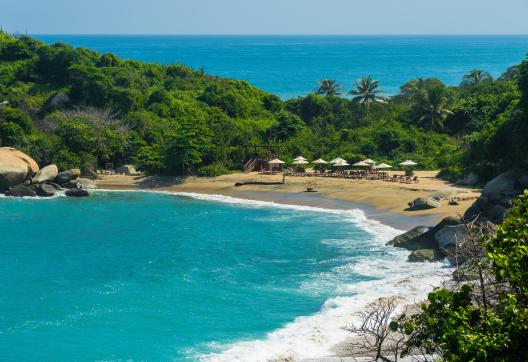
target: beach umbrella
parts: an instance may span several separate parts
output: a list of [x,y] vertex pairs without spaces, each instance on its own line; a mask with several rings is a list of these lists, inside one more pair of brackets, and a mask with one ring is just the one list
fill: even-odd
[[303,165],[308,164],[310,163],[306,160],[296,160],[291,164],[299,165]]
[[333,163],[333,166],[340,167],[350,166],[349,165],[346,160],[341,159],[341,160],[336,161],[338,162]]
[[370,165],[371,164],[364,162],[366,161],[360,161],[354,164],[353,165],[353,166],[360,167],[369,167]]
[[269,161],[268,160],[268,164],[273,165],[284,164],[285,162],[279,159],[274,159]]
[[418,164],[411,160],[407,160],[405,161],[400,163],[399,165],[404,166],[414,166]]
[[312,162],[314,164],[327,164],[330,163],[321,158],[319,158],[319,159]]
[[362,161],[370,165],[371,164],[375,164],[375,161],[371,159],[367,159]]
[[307,159],[301,156],[298,156],[298,157],[293,160],[295,161],[307,161]]
[[334,164],[338,162],[345,162],[347,161],[339,157],[336,158],[330,161],[331,164]]
[[375,166],[375,169],[386,169],[394,167],[385,163],[381,163],[381,164]]

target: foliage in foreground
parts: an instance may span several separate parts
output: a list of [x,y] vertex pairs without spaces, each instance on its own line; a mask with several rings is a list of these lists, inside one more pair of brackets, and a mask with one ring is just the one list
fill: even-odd
[[[433,354],[445,361],[525,361],[528,355],[528,191],[524,192],[505,221],[497,229],[496,233],[488,240],[482,240],[490,266],[493,279],[476,292],[471,284],[464,284],[455,290],[438,289],[429,294],[427,303],[423,304],[421,312],[395,324],[393,328],[404,332],[409,338],[403,350],[403,356],[418,351],[424,354]],[[486,297],[483,304],[478,298],[483,292]]]

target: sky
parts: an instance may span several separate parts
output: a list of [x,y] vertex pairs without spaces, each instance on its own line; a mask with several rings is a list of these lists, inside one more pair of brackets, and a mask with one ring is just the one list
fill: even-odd
[[11,33],[48,34],[528,34],[528,0],[184,0],[0,0],[0,26]]

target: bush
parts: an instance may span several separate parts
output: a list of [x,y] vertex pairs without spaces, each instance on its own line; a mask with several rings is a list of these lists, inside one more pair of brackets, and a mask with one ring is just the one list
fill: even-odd
[[197,175],[203,177],[214,177],[229,173],[229,171],[225,166],[221,164],[216,163],[210,165],[199,168],[197,172]]

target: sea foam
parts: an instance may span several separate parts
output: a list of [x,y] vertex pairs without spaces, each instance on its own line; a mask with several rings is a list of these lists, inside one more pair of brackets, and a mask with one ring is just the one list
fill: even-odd
[[[328,299],[319,312],[312,315],[298,317],[283,327],[269,333],[262,339],[242,341],[229,344],[222,344],[215,341],[210,341],[209,346],[218,352],[207,354],[192,354],[194,358],[207,362],[246,361],[264,362],[280,358],[293,358],[298,359],[330,356],[334,354],[333,348],[339,343],[347,339],[351,335],[343,329],[356,320],[355,313],[365,308],[367,304],[381,297],[395,296],[399,298],[402,305],[422,301],[433,287],[440,285],[450,269],[443,263],[407,263],[408,251],[385,246],[386,242],[402,232],[378,221],[367,218],[364,212],[358,209],[342,210],[327,209],[309,206],[283,204],[272,202],[250,200],[220,195],[214,195],[184,192],[159,192],[182,197],[189,197],[200,200],[227,203],[240,207],[263,208],[273,208],[332,214],[342,217],[342,221],[353,223],[372,235],[372,240],[365,248],[374,249],[383,248],[385,253],[383,258],[365,256],[353,262],[334,268],[329,275],[317,275],[301,287],[311,288],[310,283],[324,283],[331,282],[336,284],[339,296]],[[346,276],[354,273],[373,279],[351,283],[346,281]],[[349,247],[344,240],[321,240],[336,247]]]

